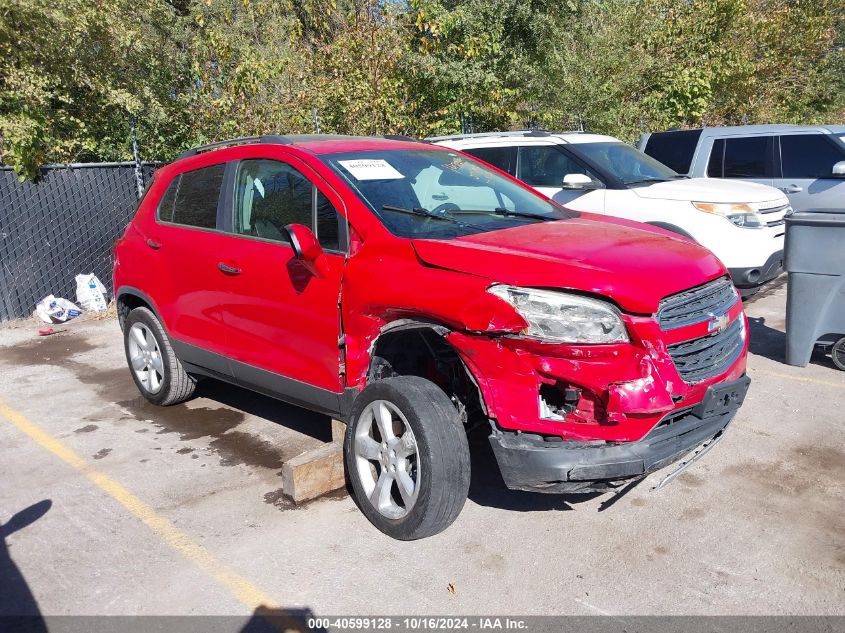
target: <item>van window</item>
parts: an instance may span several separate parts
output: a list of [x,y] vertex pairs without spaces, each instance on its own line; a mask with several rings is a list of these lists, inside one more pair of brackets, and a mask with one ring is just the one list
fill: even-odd
[[537,187],[551,187],[560,188],[563,184],[564,177],[568,174],[581,174],[586,175],[594,181],[594,185],[598,187],[603,186],[597,177],[562,150],[553,145],[519,147],[519,164],[517,177],[527,184]]
[[225,164],[219,164],[182,173],[180,178],[173,208],[172,216],[170,220],[164,215],[161,219],[188,226],[211,229],[216,227],[218,206],[225,168]]
[[463,151],[514,176],[516,175],[516,165],[517,147],[482,147],[463,150]]
[[279,161],[266,159],[243,160],[239,163],[235,186],[235,208],[234,231],[239,234],[263,238],[286,243],[289,241],[284,226],[295,223],[309,227],[316,235],[324,249],[339,250],[339,215],[329,201],[306,176],[290,165]]
[[644,152],[680,174],[689,174],[692,161],[702,130],[697,128],[696,130],[681,130],[651,134],[644,148]]
[[782,176],[788,178],[825,178],[832,176],[832,169],[834,164],[845,159],[845,153],[841,150],[822,134],[801,134],[799,135],[785,135],[780,137]]
[[730,178],[762,178],[771,176],[771,137],[762,136],[718,139],[714,142],[708,165],[708,176]]

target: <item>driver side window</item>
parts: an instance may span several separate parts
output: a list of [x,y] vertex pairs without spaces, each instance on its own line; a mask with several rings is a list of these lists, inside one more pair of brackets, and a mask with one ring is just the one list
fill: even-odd
[[550,187],[559,188],[563,186],[564,177],[569,174],[582,174],[591,178],[594,187],[598,188],[603,187],[598,177],[567,154],[553,145],[545,145],[543,146],[523,146],[519,148],[519,157],[517,178],[534,187]]
[[317,236],[324,249],[339,251],[339,216],[330,202],[309,179],[292,166],[279,161],[266,159],[243,160],[239,163],[235,183],[234,220],[234,232],[238,234],[289,243],[284,227],[289,224],[297,223],[309,227]]

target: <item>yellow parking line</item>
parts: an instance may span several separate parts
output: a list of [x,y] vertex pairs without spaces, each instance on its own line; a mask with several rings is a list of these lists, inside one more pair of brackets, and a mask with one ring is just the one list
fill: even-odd
[[773,377],[786,379],[801,382],[841,388],[845,388],[845,382],[840,383],[813,378],[793,375],[751,368],[751,373],[760,374]]
[[253,610],[260,606],[276,608],[275,602],[254,585],[219,561],[205,548],[195,543],[169,521],[118,482],[94,468],[70,448],[0,400],[0,415],[41,446],[86,476],[89,480],[119,503],[169,545],[183,555],[224,587],[239,601]]

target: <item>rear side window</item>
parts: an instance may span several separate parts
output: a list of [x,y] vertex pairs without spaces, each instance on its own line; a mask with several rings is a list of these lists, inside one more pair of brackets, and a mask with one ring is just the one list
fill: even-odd
[[290,242],[284,227],[289,224],[301,224],[313,229],[322,247],[329,250],[340,250],[339,237],[339,215],[329,201],[308,178],[291,165],[276,160],[257,159],[240,161],[235,186],[235,209],[234,229],[236,233],[286,243]]
[[808,134],[804,135],[788,135],[780,137],[782,173],[783,177],[792,178],[825,178],[831,176],[833,166],[836,162],[845,160],[845,152],[842,151],[821,134]]
[[183,173],[172,182],[162,199],[159,209],[159,216],[161,220],[192,227],[211,229],[216,228],[218,206],[225,168],[223,163]]
[[161,199],[158,208],[158,218],[164,221],[171,222],[173,217],[173,209],[178,188],[181,179],[181,175],[177,175],[171,182]]
[[512,175],[516,175],[516,167],[517,147],[485,147],[462,150],[469,154]]
[[644,152],[680,174],[685,174],[689,173],[692,161],[702,130],[685,130],[657,133],[652,134],[647,141]]
[[519,148],[519,159],[518,178],[530,186],[551,187],[561,188],[564,177],[569,174],[581,174],[589,176],[596,184],[600,186],[598,178],[574,159],[555,146],[524,146]]
[[771,177],[772,173],[771,164],[771,137],[763,136],[717,139],[714,143],[708,165],[708,176],[728,178],[758,178]]

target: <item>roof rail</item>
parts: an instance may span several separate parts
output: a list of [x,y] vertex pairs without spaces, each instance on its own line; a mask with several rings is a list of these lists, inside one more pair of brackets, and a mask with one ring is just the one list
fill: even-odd
[[257,136],[242,137],[215,142],[190,149],[177,156],[177,160],[222,148],[251,143],[260,143],[290,145],[293,142],[287,137],[279,135],[263,135]]
[[580,133],[580,131],[561,132],[534,129],[530,130],[502,131],[492,132],[474,133],[449,135],[425,138],[426,142],[433,142],[445,140],[456,140],[482,138],[511,137],[547,137],[556,134],[569,133]]

